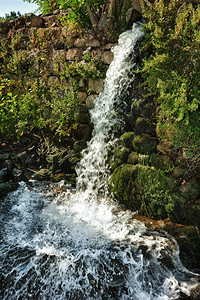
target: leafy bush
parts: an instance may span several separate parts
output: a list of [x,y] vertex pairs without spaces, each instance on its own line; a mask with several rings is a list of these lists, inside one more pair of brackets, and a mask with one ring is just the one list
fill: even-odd
[[[85,81],[89,78],[96,79],[101,78],[105,76],[104,68],[102,62],[98,60],[92,59],[91,54],[87,53],[80,62],[76,61],[69,63],[65,62],[65,56],[59,55],[52,61],[48,58],[52,53],[54,42],[54,37],[50,32],[30,31],[29,40],[26,44],[26,49],[20,50],[22,35],[18,34],[13,35],[9,41],[0,40],[0,70],[2,75],[0,77],[0,137],[18,137],[25,132],[37,129],[51,135],[66,135],[72,124],[77,120],[79,108],[78,95],[80,88],[79,83],[81,79]],[[34,53],[31,48],[36,48],[40,50]],[[57,80],[55,84],[55,77],[52,77],[52,71]],[[10,78],[17,78],[17,81],[9,79]]]
[[145,79],[144,85],[147,91],[147,96],[153,96],[159,105],[158,118],[159,127],[158,128],[159,133],[170,138],[176,147],[185,147],[194,152],[199,150],[200,146],[200,114],[199,110],[200,98],[200,91],[199,87],[200,75],[200,58],[199,54],[200,44],[200,7],[199,3],[195,8],[191,3],[189,4],[182,0],[171,0],[167,3],[163,0],[155,0],[154,5],[146,0],[146,8],[144,12],[144,16],[148,22],[144,25],[146,34],[143,50],[148,51],[149,56],[144,58],[142,72]]

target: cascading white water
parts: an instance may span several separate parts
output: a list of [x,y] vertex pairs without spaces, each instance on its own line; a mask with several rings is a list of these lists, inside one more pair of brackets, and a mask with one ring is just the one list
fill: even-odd
[[128,31],[120,36],[119,43],[114,50],[115,59],[108,70],[104,90],[95,101],[95,107],[91,113],[94,129],[93,137],[87,148],[83,153],[83,157],[77,169],[77,191],[65,187],[62,182],[58,185],[33,183],[29,185],[22,183],[17,191],[10,194],[1,206],[0,233],[0,259],[1,272],[0,277],[1,299],[6,300],[32,299],[87,300],[91,299],[104,300],[157,300],[178,299],[180,292],[189,296],[191,288],[197,285],[197,276],[186,270],[182,265],[178,256],[178,248],[176,242],[165,233],[149,231],[142,222],[133,219],[133,213],[124,210],[107,195],[106,183],[109,178],[105,159],[106,155],[107,140],[111,141],[112,131],[120,121],[117,117],[117,108],[127,92],[133,78],[131,71],[135,64],[133,59],[135,44],[143,36],[139,25],[135,25],[132,31]]
[[140,30],[139,25],[135,25],[133,31],[127,31],[120,36],[117,46],[113,49],[114,55],[114,59],[107,72],[103,91],[95,100],[95,106],[93,110],[91,110],[91,120],[94,124],[93,137],[87,148],[83,153],[83,157],[77,169],[77,173],[78,177],[77,182],[77,189],[82,191],[87,189],[87,194],[97,195],[103,184],[105,192],[105,182],[108,180],[107,175],[108,174],[105,157],[106,157],[107,151],[108,138],[111,138],[110,134],[113,128],[118,127],[121,121],[117,115],[117,110],[123,100],[123,96],[127,94],[131,83],[133,80],[133,74],[132,70],[135,65],[134,58],[134,48],[138,40],[143,36],[143,32]]

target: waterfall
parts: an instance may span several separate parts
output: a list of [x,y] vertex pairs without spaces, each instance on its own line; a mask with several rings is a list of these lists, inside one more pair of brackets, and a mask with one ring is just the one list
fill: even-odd
[[88,145],[87,149],[83,153],[83,157],[77,169],[77,173],[78,177],[77,182],[77,189],[82,191],[86,189],[88,194],[96,195],[103,185],[105,190],[105,182],[108,181],[108,169],[105,158],[107,153],[108,138],[112,142],[112,137],[111,133],[115,127],[115,131],[118,128],[122,120],[118,117],[119,107],[122,103],[125,95],[127,95],[129,87],[133,81],[133,69],[136,64],[135,59],[134,59],[137,55],[134,50],[136,43],[142,38],[143,34],[139,24],[135,24],[132,30],[129,30],[120,35],[118,45],[113,49],[114,55],[114,59],[107,72],[103,91],[95,100],[95,106],[93,110],[91,110],[91,120],[94,124],[93,137]]
[[113,132],[120,124],[119,109],[134,77],[131,71],[135,65],[135,55],[134,50],[137,43],[143,35],[139,25],[135,24],[133,29],[122,34],[119,39],[119,44],[113,49],[115,58],[107,73],[104,90],[95,101],[95,106],[91,113],[91,117],[94,124],[93,136],[86,149],[83,153],[83,157],[77,168],[77,191],[67,188],[63,183],[57,184],[38,183],[26,184],[22,182],[19,189],[9,195],[0,207],[0,265],[1,269],[0,278],[0,297],[4,300],[21,300],[28,299],[57,300],[157,300],[178,299],[181,293],[189,297],[191,289],[197,286],[197,275],[190,272],[184,268],[179,259],[179,250],[176,241],[166,233],[148,230],[143,223],[134,219],[134,213],[120,207],[108,194],[106,184],[109,179],[108,169],[106,163],[107,146],[113,139]]

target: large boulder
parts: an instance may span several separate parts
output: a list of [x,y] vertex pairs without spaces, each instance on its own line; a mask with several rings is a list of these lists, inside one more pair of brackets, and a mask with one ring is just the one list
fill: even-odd
[[174,200],[168,189],[168,184],[164,176],[155,169],[148,166],[138,164],[136,165],[128,164],[124,164],[115,169],[112,175],[111,180],[111,191],[119,201],[127,207],[131,209],[147,216],[152,217],[156,219],[163,219],[168,217],[174,214],[173,210],[175,205]]
[[44,19],[43,18],[32,13],[29,13],[26,18],[26,23],[28,27],[42,27],[44,23]]

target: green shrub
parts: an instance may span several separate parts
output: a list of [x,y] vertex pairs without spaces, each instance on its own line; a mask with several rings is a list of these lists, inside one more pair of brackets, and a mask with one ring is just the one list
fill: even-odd
[[145,79],[144,85],[147,91],[147,96],[153,96],[159,106],[158,115],[158,130],[159,134],[171,139],[176,147],[184,147],[193,153],[199,151],[200,145],[200,110],[199,112],[200,96],[199,82],[200,80],[200,58],[199,54],[200,46],[200,6],[199,4],[194,7],[191,3],[189,4],[182,0],[171,0],[167,2],[163,0],[155,0],[154,5],[146,1],[147,6],[144,12],[144,16],[148,22],[144,26],[146,33],[143,50],[150,54],[143,59],[143,67],[142,72]]

